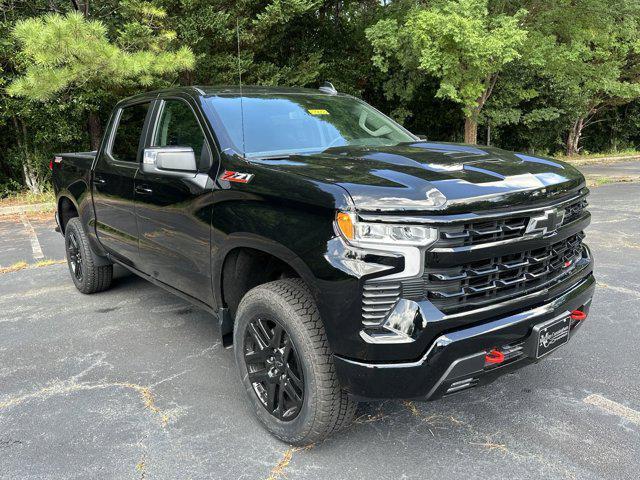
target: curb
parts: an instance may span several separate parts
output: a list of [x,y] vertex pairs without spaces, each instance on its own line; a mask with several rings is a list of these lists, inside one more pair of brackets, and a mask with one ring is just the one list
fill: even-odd
[[584,158],[580,158],[579,156],[567,158],[558,158],[558,160],[566,162],[575,167],[590,166],[612,166],[618,164],[623,164],[629,162],[634,162],[640,160],[640,155],[630,155],[626,156],[616,156]]
[[54,203],[37,203],[39,204],[9,206],[5,207],[0,207],[0,216],[16,214],[27,212],[41,212],[52,211],[56,208]]

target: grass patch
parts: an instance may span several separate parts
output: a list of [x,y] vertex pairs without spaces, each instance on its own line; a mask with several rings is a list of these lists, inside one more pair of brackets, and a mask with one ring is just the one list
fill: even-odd
[[0,267],[0,274],[10,273],[18,271],[29,268],[37,268],[44,267],[66,263],[66,260],[60,260],[46,259],[39,261],[29,265],[26,261],[20,261],[13,264],[7,267]]
[[577,166],[597,164],[610,164],[634,160],[640,159],[640,151],[632,150],[624,150],[626,151],[600,153],[570,156],[558,155],[554,156],[559,160],[564,161],[573,165]]
[[613,177],[609,176],[586,176],[587,187],[594,188],[601,186],[614,183],[621,183],[636,182],[640,181],[640,177],[636,176],[617,176]]
[[31,265],[31,267],[36,268],[43,267],[60,264],[66,263],[66,260],[62,260],[44,259],[46,260],[41,260]]
[[0,207],[23,205],[29,205],[43,203],[55,203],[55,194],[51,191],[47,191],[37,194],[27,191],[15,193],[0,199]]
[[28,268],[28,266],[27,262],[23,261],[19,261],[7,267],[0,267],[0,274],[8,273],[18,271],[23,269]]

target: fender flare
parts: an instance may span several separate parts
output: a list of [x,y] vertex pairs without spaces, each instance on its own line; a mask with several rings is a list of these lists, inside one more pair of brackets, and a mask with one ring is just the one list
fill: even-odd
[[245,232],[247,233],[234,233],[227,236],[222,246],[211,256],[212,260],[212,286],[215,303],[219,309],[224,307],[222,288],[222,277],[224,265],[230,253],[237,248],[250,248],[265,253],[274,257],[291,267],[305,282],[314,294],[316,278],[305,262],[295,253],[287,247],[276,241],[256,234]]
[[77,201],[71,192],[70,192],[65,188],[66,189],[61,189],[58,193],[56,197],[56,206],[60,206],[59,205],[62,199],[65,199],[70,200],[77,210],[78,210],[78,205]]
[[56,202],[55,206],[58,217],[60,222],[61,232],[64,236],[64,230],[62,226],[62,221],[60,209],[61,204],[63,200],[69,201],[74,207],[80,217],[80,209],[78,203],[76,199],[71,192],[66,189],[61,189],[56,196]]
[[[91,246],[97,256],[96,263],[97,266],[110,265],[111,262],[98,238],[95,228],[95,213],[92,196],[90,196],[82,203],[84,209],[78,201],[78,197],[71,192],[67,187],[59,191],[56,196],[56,210],[60,226],[60,233],[64,235],[59,207],[63,199],[69,200],[76,210],[80,219]],[[83,189],[79,192],[85,194],[90,191],[85,181],[82,182]]]

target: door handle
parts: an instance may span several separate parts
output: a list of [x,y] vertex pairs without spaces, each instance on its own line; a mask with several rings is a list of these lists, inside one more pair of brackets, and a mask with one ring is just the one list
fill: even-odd
[[135,192],[142,195],[149,195],[153,193],[153,191],[151,188],[144,186],[136,186],[135,188]]
[[99,177],[94,177],[93,182],[94,184],[103,185],[107,183],[106,180],[103,179]]

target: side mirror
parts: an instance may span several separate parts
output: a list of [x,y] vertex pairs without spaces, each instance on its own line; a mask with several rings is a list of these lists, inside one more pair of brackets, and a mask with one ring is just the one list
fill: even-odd
[[423,140],[428,140],[426,135],[422,134],[415,134],[416,137],[418,137],[418,139]]
[[145,148],[142,163],[142,171],[145,173],[150,173],[180,176],[187,174],[195,174],[197,171],[197,165],[194,150],[190,147],[184,147],[169,146],[165,147],[157,147]]

